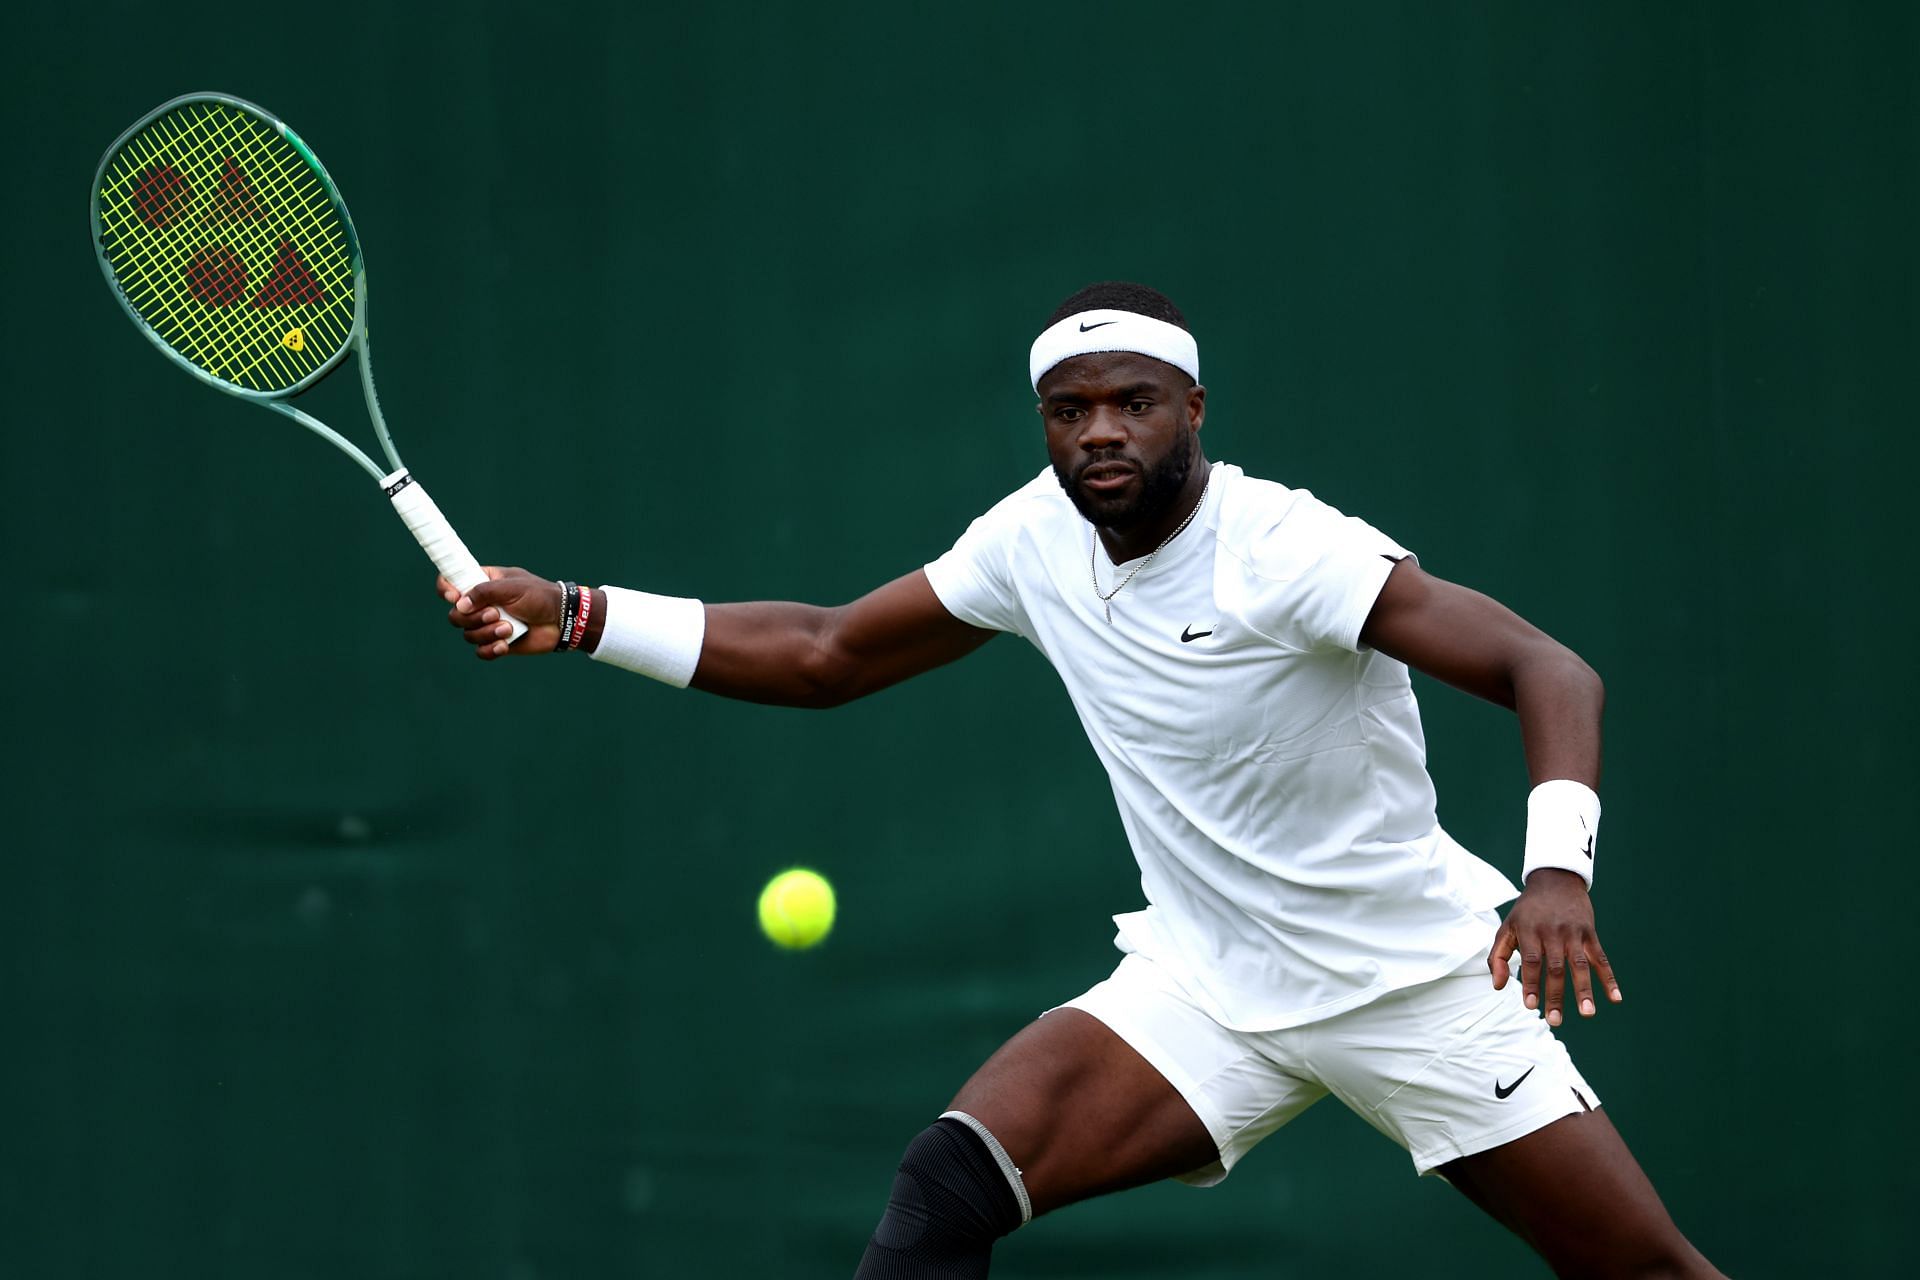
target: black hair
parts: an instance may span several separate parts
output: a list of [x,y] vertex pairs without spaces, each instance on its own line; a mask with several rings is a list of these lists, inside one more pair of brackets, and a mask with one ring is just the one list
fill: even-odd
[[1177,306],[1163,294],[1147,286],[1123,281],[1106,281],[1088,285],[1066,298],[1047,321],[1047,327],[1079,312],[1100,309],[1121,310],[1164,321],[1183,329],[1187,328],[1186,321]]

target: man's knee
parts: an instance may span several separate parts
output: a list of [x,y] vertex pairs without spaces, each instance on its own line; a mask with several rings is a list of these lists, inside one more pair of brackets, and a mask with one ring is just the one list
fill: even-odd
[[989,1132],[972,1117],[950,1112],[916,1136],[903,1152],[889,1202],[856,1275],[857,1280],[961,1280],[985,1276],[993,1243],[1031,1217],[1019,1172]]

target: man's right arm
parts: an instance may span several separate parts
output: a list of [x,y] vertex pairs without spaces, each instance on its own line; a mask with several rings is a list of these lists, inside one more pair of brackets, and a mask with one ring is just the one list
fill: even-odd
[[[844,606],[826,607],[787,602],[705,604],[705,628],[691,687],[733,698],[776,705],[819,708],[841,705],[967,655],[996,634],[958,620],[942,604],[922,570],[915,570]],[[463,596],[442,580],[440,591],[453,607],[448,615],[482,659],[552,651],[556,647],[560,609],[559,586],[521,570],[488,568],[490,580]],[[606,592],[596,588],[581,649],[597,649],[609,608]],[[498,633],[500,609],[526,622],[529,633],[509,650]]]

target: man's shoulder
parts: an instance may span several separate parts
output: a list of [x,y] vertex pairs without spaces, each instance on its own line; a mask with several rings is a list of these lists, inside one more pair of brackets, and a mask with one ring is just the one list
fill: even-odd
[[1047,467],[1032,479],[999,500],[982,515],[982,520],[1011,527],[1026,526],[1053,521],[1076,514],[1052,469]]
[[1354,521],[1309,491],[1246,475],[1237,468],[1222,468],[1229,473],[1216,530],[1221,547],[1260,577],[1288,578],[1319,557],[1331,543],[1342,539]]
[[1236,466],[1221,463],[1216,470],[1217,481],[1223,481],[1215,531],[1221,543],[1237,554],[1251,554],[1285,528],[1311,518],[1311,509],[1320,505],[1310,492],[1249,475]]
[[943,560],[965,559],[1009,568],[1029,563],[1033,547],[1049,551],[1072,535],[1078,515],[1049,468],[1002,498],[970,522]]
[[1311,498],[1311,494],[1274,481],[1252,476],[1236,465],[1222,462],[1214,465],[1214,482],[1222,488],[1221,518],[1223,523],[1232,519],[1236,528],[1271,525],[1283,519],[1302,497]]

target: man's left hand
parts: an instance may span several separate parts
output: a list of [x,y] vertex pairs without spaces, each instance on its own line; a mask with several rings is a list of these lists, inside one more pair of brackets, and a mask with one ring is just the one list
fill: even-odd
[[1562,1004],[1569,974],[1580,1015],[1590,1018],[1596,1011],[1592,982],[1596,972],[1611,1002],[1620,1003],[1623,997],[1597,936],[1592,905],[1583,879],[1572,872],[1543,867],[1528,877],[1524,891],[1499,928],[1488,961],[1495,989],[1503,989],[1511,975],[1510,959],[1516,951],[1521,955],[1521,981],[1528,1009],[1544,1008],[1548,1025],[1557,1026],[1563,1021]]

